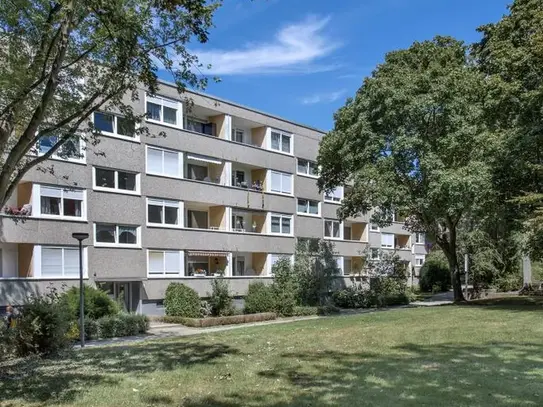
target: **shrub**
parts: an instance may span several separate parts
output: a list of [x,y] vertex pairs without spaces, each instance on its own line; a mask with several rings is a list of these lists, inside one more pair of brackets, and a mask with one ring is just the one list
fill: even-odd
[[201,301],[196,291],[186,285],[179,283],[170,283],[166,290],[164,303],[166,315],[194,318],[200,317],[200,313]]
[[100,336],[100,328],[99,324],[96,320],[86,319],[85,322],[85,337],[88,339],[98,339]]
[[145,315],[127,314],[123,313],[118,315],[101,317],[97,322],[100,338],[111,338],[116,337],[131,336],[146,332],[148,328],[148,320]]
[[293,316],[309,316],[318,315],[318,307],[310,306],[298,306],[294,308],[293,312]]
[[518,273],[513,273],[498,277],[495,282],[495,285],[498,291],[502,292],[517,291],[522,289],[523,285],[523,277]]
[[14,351],[13,345],[14,337],[14,329],[8,329],[5,324],[3,320],[0,320],[0,362],[12,356]]
[[335,305],[341,308],[361,308],[369,306],[368,302],[367,291],[357,286],[352,286],[350,287],[336,291],[332,295],[332,299]]
[[78,341],[80,338],[80,331],[78,322],[74,321],[73,320],[70,324],[68,331],[66,335],[67,339],[71,341]]
[[442,253],[435,250],[428,255],[420,271],[420,277],[419,284],[422,292],[430,292],[437,288],[441,291],[446,291],[450,289],[451,285],[451,276],[447,262]]
[[[85,318],[98,319],[108,315],[114,315],[120,313],[120,306],[105,292],[92,286],[84,285],[84,312]],[[68,310],[72,319],[77,321],[79,318],[80,304],[79,287],[73,287],[61,295],[61,301]]]
[[293,316],[294,307],[297,305],[297,299],[298,287],[295,274],[290,259],[283,257],[278,260],[273,266],[272,271],[274,274],[274,281],[272,284],[272,290],[273,290],[276,303],[276,311],[283,316]]
[[211,294],[208,293],[209,298],[208,303],[211,309],[211,315],[216,316],[228,316],[233,314],[232,296],[230,296],[228,282],[222,278],[217,278],[211,281],[212,290]]
[[277,314],[273,313],[260,313],[258,314],[246,314],[231,316],[203,318],[190,318],[171,316],[166,316],[159,318],[160,321],[168,323],[176,323],[191,327],[206,327],[222,325],[236,324],[258,322],[277,319]]
[[247,314],[252,314],[266,312],[275,312],[275,296],[274,291],[271,285],[268,285],[262,282],[251,282],[249,285],[246,297],[245,298],[244,312]]
[[61,302],[56,290],[52,290],[44,295],[38,295],[30,298],[23,309],[18,319],[14,334],[14,346],[16,353],[20,356],[25,356],[32,353],[47,354],[53,353],[61,350],[69,345],[69,341],[67,336],[70,326],[70,315],[68,311]]
[[318,315],[331,315],[340,313],[341,309],[331,303],[330,303],[317,307],[317,311]]
[[200,303],[200,317],[202,317],[203,318],[208,316],[211,315],[211,307],[208,301],[202,300]]

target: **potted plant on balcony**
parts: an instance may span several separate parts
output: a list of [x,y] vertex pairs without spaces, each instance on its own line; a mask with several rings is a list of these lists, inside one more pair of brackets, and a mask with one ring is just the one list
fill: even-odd
[[195,270],[193,274],[196,277],[205,277],[207,275],[205,270],[200,268],[199,268]]

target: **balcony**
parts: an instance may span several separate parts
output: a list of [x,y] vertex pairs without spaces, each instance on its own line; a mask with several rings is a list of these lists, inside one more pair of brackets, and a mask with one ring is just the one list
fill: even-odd
[[360,275],[365,274],[365,268],[366,266],[365,261],[365,257],[361,256],[346,256],[343,260],[343,275]]
[[368,238],[369,226],[367,223],[359,222],[348,221],[344,221],[343,228],[343,240],[362,242],[368,242]]
[[208,277],[228,275],[230,274],[230,265],[229,260],[230,254],[226,252],[199,251],[191,250],[185,252],[185,262],[186,266],[185,275],[193,277]]
[[396,234],[394,238],[394,246],[396,250],[406,251],[410,251],[411,249],[411,235],[402,235]]
[[227,163],[223,160],[212,157],[189,153],[186,153],[184,160],[184,178],[191,180],[211,183],[221,185],[228,185],[229,182],[227,174]]
[[237,163],[232,163],[232,173],[230,186],[246,189],[249,189],[256,192],[261,192],[265,191],[267,170],[265,168],[253,166],[252,165]]
[[267,214],[263,211],[253,211],[236,208],[232,208],[231,231],[235,232],[264,234],[268,233],[266,220]]
[[228,208],[224,206],[217,206],[204,203],[194,202],[188,201],[190,202],[185,202],[184,227],[195,229],[205,229],[221,231],[225,231],[229,230],[228,217]]
[[258,123],[237,117],[231,117],[231,141],[248,145],[259,148],[266,149],[266,136],[267,128]]
[[267,275],[267,260],[268,256],[267,253],[261,252],[232,252],[233,263],[232,276],[237,277],[245,277],[249,276],[253,277],[257,276],[262,277]]

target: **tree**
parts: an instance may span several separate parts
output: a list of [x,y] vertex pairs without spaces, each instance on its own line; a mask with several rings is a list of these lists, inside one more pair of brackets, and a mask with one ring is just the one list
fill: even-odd
[[519,230],[524,234],[522,241],[524,248],[533,258],[543,258],[543,117],[541,113],[543,109],[543,3],[538,0],[515,0],[510,7],[510,13],[502,18],[498,23],[485,25],[478,29],[483,35],[481,41],[473,46],[472,51],[479,68],[486,77],[485,117],[489,127],[499,138],[499,147],[493,155],[493,179],[506,212],[509,216],[508,229]]
[[[73,140],[84,138],[95,144],[98,133],[88,119],[94,110],[116,110],[130,120],[141,121],[144,117],[135,115],[127,101],[137,99],[137,87],[144,86],[152,95],[157,89],[157,70],[163,69],[170,73],[180,92],[187,86],[198,88],[206,85],[206,79],[197,76],[198,60],[186,47],[190,40],[206,43],[213,13],[221,1],[191,0],[12,0],[0,2],[0,207],[4,206],[20,180],[32,168],[40,166],[55,153],[61,156],[74,155]],[[36,144],[45,137],[54,137],[53,145],[45,154],[37,156]],[[136,131],[147,133],[143,127]]]
[[318,159],[320,167],[319,189],[327,191],[339,185],[352,184],[338,212],[341,219],[375,209],[371,219],[382,227],[390,224],[392,211],[410,214],[404,227],[412,232],[423,232],[442,249],[448,260],[455,300],[463,300],[457,254],[457,226],[469,213],[484,205],[492,194],[489,165],[485,162],[485,155],[492,146],[492,137],[487,133],[482,121],[483,77],[470,63],[465,44],[449,37],[437,37],[433,40],[414,44],[408,49],[388,53],[383,64],[379,65],[358,91],[335,115],[335,128],[322,139]]

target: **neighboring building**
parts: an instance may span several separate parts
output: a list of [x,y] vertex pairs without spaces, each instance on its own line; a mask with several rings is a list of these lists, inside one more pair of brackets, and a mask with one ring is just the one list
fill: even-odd
[[[425,260],[424,236],[407,233],[399,222],[381,230],[370,223],[368,215],[339,222],[335,213],[344,194],[342,186],[326,197],[319,194],[316,184],[316,157],[323,132],[225,101],[196,93],[187,93],[194,103],[189,109],[171,84],[162,83],[157,97],[149,97],[142,88],[134,111],[148,114],[147,126],[153,135],[163,132],[164,136],[151,137],[134,135],[134,123],[111,113],[95,113],[92,120],[103,133],[99,145],[86,148],[79,142],[69,146],[83,155],[69,159],[53,158],[54,173],[33,169],[21,182],[7,206],[17,208],[31,204],[32,214],[17,223],[4,214],[0,219],[3,234],[0,238],[0,304],[21,303],[27,294],[42,291],[48,286],[76,285],[79,271],[77,243],[72,237],[72,232],[88,232],[91,236],[84,244],[84,268],[86,278],[124,301],[128,309],[151,314],[159,313],[166,288],[171,281],[183,282],[203,296],[210,290],[209,279],[223,271],[235,295],[244,296],[250,281],[271,278],[272,265],[282,256],[293,256],[296,237],[324,238],[334,240],[338,264],[344,275],[337,280],[350,285],[351,276],[362,268],[366,247],[397,252],[414,273]],[[55,140],[51,138],[40,141],[39,152],[46,152]]]

